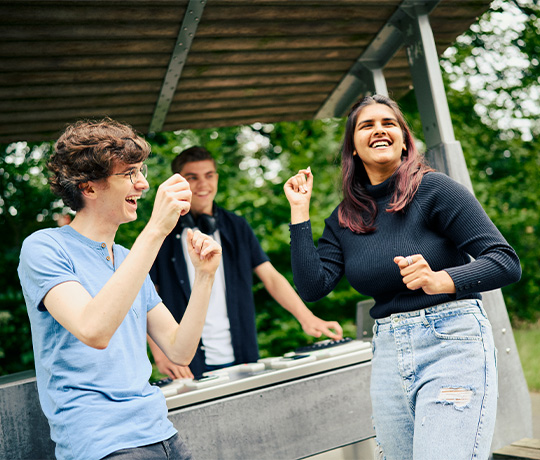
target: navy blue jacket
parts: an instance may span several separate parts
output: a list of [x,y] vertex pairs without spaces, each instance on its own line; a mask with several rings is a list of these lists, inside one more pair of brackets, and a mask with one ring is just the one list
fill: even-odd
[[[215,206],[215,216],[223,250],[222,259],[224,270],[226,290],[226,301],[235,360],[235,364],[257,361],[259,357],[255,318],[255,308],[252,290],[253,280],[253,269],[269,260],[260,245],[251,228],[245,219],[221,208]],[[178,322],[183,318],[191,292],[189,278],[181,242],[182,224],[180,220],[176,227],[166,238],[151,269],[150,274],[164,303]],[[190,367],[195,376],[201,375],[205,369],[204,347],[201,341]]]

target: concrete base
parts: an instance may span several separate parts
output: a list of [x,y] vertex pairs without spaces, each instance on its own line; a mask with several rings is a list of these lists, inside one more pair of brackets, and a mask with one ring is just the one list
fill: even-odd
[[[267,386],[169,411],[169,417],[197,459],[255,459],[259,460],[300,459],[362,441],[374,436],[371,420],[371,404],[369,394],[371,362],[364,362],[289,381]],[[41,460],[54,459],[54,445],[50,439],[48,423],[42,412],[39,404],[35,378],[27,374],[0,379],[0,459],[19,460]]]

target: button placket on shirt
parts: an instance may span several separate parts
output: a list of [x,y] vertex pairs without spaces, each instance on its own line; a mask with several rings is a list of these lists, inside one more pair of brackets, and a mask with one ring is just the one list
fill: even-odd
[[102,242],[101,244],[101,248],[103,252],[104,250],[104,255],[105,259],[109,262],[111,262],[111,257],[108,253],[107,248],[107,246],[105,242]]

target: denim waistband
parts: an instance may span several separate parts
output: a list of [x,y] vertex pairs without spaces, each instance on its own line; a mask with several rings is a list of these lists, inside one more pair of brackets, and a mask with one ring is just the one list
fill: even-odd
[[466,300],[454,301],[437,305],[423,309],[400,313],[396,313],[384,318],[375,319],[374,332],[378,326],[388,325],[389,328],[395,325],[402,325],[405,323],[409,324],[419,322],[424,322],[426,317],[437,315],[439,317],[479,312],[483,315],[487,317],[481,301],[477,299],[464,299]]

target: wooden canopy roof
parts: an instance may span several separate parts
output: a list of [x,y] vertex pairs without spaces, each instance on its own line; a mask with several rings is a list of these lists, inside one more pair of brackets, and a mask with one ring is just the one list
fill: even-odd
[[[323,116],[341,116],[328,106],[328,101],[358,60],[370,52],[372,60],[385,50],[376,45],[383,32],[396,20],[396,12],[405,5],[431,4],[429,18],[440,54],[490,6],[487,0],[402,0],[121,0],[23,0],[1,2],[0,10],[0,142],[54,139],[66,124],[77,119],[107,116],[129,123],[142,132],[225,126],[263,122],[312,119]],[[384,74],[390,96],[398,99],[412,88],[405,48],[400,46],[385,58]]]

